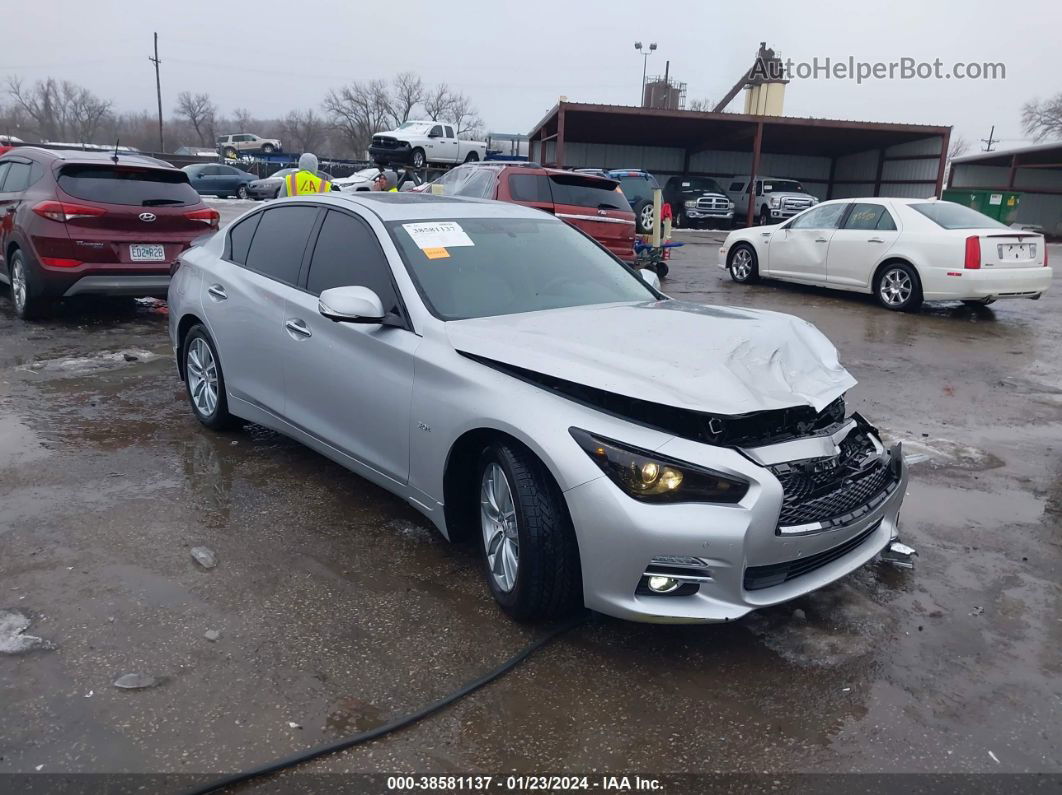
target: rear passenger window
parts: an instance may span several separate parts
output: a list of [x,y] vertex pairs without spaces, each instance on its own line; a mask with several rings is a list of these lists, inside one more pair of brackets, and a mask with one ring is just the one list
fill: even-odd
[[512,174],[509,177],[509,189],[512,200],[517,201],[544,203],[552,203],[552,198],[548,178],[542,175]]
[[7,193],[24,191],[28,186],[30,181],[30,164],[19,162],[11,162],[3,187],[3,192]]
[[256,213],[233,226],[229,233],[229,253],[227,257],[230,261],[242,265],[246,265],[247,256],[254,233],[261,219],[262,213]]
[[888,210],[883,208],[883,212],[877,223],[876,230],[887,231],[895,231],[897,228],[894,220]]
[[873,230],[878,228],[877,226],[885,209],[882,205],[863,203],[855,203],[845,223],[843,228],[854,230]]
[[247,267],[264,275],[287,284],[296,286],[306,245],[318,212],[317,207],[305,207],[287,206],[264,211],[255,231],[246,262]]
[[312,257],[307,282],[307,290],[316,295],[327,289],[343,286],[362,286],[374,290],[386,311],[399,313],[397,295],[393,285],[390,266],[379,244],[375,233],[361,220],[341,212],[329,211],[321,228]]
[[740,181],[736,181],[731,183],[728,189],[729,192],[740,192],[745,184]]
[[610,209],[630,211],[630,205],[623,193],[609,186],[615,184],[591,178],[555,175],[550,177],[553,199],[556,204],[572,205],[596,209]]

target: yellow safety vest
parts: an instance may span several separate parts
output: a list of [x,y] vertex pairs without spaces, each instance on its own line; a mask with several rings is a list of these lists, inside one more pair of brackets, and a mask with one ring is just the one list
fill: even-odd
[[293,196],[323,193],[331,190],[331,182],[317,176],[311,172],[305,171],[298,171],[285,176],[288,196]]

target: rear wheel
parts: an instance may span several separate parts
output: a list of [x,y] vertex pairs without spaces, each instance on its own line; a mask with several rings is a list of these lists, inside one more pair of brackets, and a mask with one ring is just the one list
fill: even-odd
[[224,378],[216,349],[205,327],[198,324],[191,328],[185,338],[183,348],[183,362],[187,395],[193,411],[200,422],[211,429],[220,430],[236,425],[236,419],[228,412]]
[[473,151],[469,152],[464,161],[465,163],[474,162],[478,162],[480,158],[477,151]]
[[275,151],[275,147],[271,144],[266,143],[262,147],[262,152],[267,154],[271,154]]
[[875,295],[883,307],[895,311],[914,311],[922,304],[923,298],[919,277],[913,267],[905,263],[893,263],[882,268],[875,282]]
[[739,243],[732,248],[728,257],[728,269],[733,280],[739,283],[752,283],[758,280],[758,259],[753,247],[746,243]]
[[237,158],[237,150],[232,147],[225,147],[223,154],[227,158]]
[[643,200],[635,207],[635,214],[637,222],[637,227],[639,232],[645,234],[651,233],[654,219],[653,212],[653,201]]
[[10,259],[10,278],[12,299],[16,315],[21,318],[27,320],[40,317],[45,314],[51,303],[41,296],[41,289],[36,276],[21,250],[15,249]]
[[546,619],[569,612],[581,603],[581,578],[577,545],[562,495],[544,465],[529,451],[515,444],[496,441],[483,450],[479,461],[480,543],[488,585],[494,598],[505,611],[518,620]]

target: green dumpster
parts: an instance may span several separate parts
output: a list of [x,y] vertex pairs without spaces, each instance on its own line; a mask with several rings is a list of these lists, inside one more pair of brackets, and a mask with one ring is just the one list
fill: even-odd
[[1015,222],[1018,208],[1021,200],[1021,194],[1016,192],[973,189],[952,188],[944,191],[942,198],[971,208],[989,217],[1008,225]]

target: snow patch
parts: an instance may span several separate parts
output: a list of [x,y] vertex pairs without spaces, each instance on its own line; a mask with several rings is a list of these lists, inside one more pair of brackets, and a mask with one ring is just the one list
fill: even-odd
[[111,370],[130,365],[148,362],[158,359],[160,355],[144,349],[131,348],[110,352],[105,351],[88,356],[39,360],[16,368],[23,371],[67,375],[81,375],[101,371]]
[[50,648],[49,644],[41,638],[36,636],[23,634],[30,625],[30,619],[18,611],[10,610],[0,610],[0,654],[17,654],[26,652],[36,648]]

